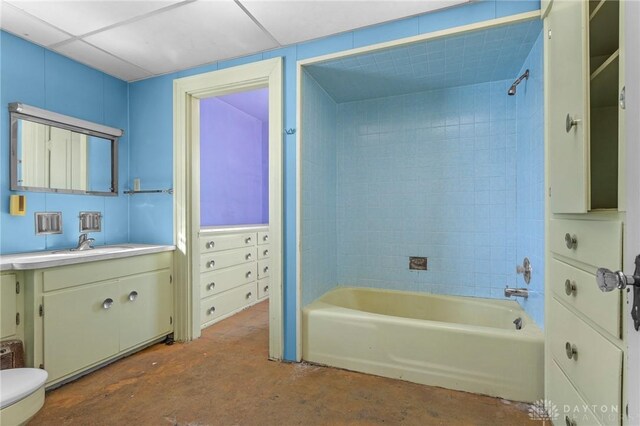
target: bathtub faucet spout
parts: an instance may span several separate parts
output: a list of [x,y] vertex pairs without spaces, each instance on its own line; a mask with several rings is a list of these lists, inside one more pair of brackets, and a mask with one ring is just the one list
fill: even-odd
[[510,288],[507,286],[505,287],[504,296],[507,297],[519,297],[528,298],[528,289],[526,288]]

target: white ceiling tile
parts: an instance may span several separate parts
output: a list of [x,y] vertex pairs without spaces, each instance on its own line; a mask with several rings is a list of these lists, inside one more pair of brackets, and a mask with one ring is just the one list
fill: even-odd
[[7,3],[3,1],[0,5],[1,12],[0,15],[0,27],[5,30],[20,37],[40,45],[47,46],[70,38],[69,35],[27,14]]
[[147,71],[102,51],[80,40],[76,40],[54,48],[58,52],[79,62],[89,65],[115,77],[128,81],[149,77],[153,74]]
[[250,13],[283,45],[299,42],[384,22],[428,12],[455,5],[468,2],[470,0],[393,0],[355,1],[351,0],[339,1],[313,0],[290,1],[284,0],[240,0]]
[[222,59],[241,56],[276,47],[275,43],[231,0],[217,0],[190,3],[149,17],[135,22],[97,33],[86,38],[88,42],[156,74],[183,69]]
[[143,15],[178,2],[177,0],[162,0],[90,1],[84,0],[68,1],[42,1],[8,0],[15,6],[27,12],[32,15],[76,36],[84,34],[139,16]]

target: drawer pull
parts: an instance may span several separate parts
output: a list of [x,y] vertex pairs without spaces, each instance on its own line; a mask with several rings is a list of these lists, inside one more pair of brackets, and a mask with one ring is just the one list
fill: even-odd
[[565,293],[569,296],[573,295],[575,296],[577,292],[577,288],[576,284],[567,279],[565,282]]
[[211,260],[207,262],[206,265],[207,268],[211,268],[215,266],[215,261],[213,260]]
[[575,345],[570,343],[571,342],[566,342],[565,346],[567,358],[577,360],[578,353]]
[[264,250],[263,252],[263,256],[266,256],[264,257],[268,256],[269,252],[268,250]]
[[215,244],[215,242],[213,241],[208,241],[206,244],[206,248],[209,249],[214,248]]
[[246,295],[246,299],[250,299],[252,296],[252,292],[248,292]]
[[566,426],[577,426],[577,422],[574,420],[570,419],[568,415],[565,415],[565,422]]
[[210,282],[212,283],[207,284],[206,289],[209,291],[213,290],[215,287],[215,282]]
[[577,238],[575,235],[571,235],[568,233],[565,234],[565,239],[566,247],[569,249],[573,249],[577,248]]
[[269,237],[268,235],[264,235],[263,237],[263,241],[266,241],[264,242],[268,241]]
[[128,296],[128,300],[133,302],[134,301],[136,300],[138,296],[138,292],[136,291],[131,291]]
[[252,240],[252,238],[251,237],[247,237],[245,240],[246,245],[247,244],[250,244]]
[[106,298],[108,299],[105,299],[102,305],[103,309],[105,309],[106,310],[111,308],[113,304],[114,300],[110,298]]
[[251,253],[248,253],[245,257],[246,260],[250,260],[252,257]]
[[215,308],[216,307],[212,306],[208,309],[207,310],[207,315],[211,315],[215,312]]
[[573,127],[578,125],[581,121],[580,119],[572,118],[570,114],[568,113],[566,117],[566,121],[565,125],[566,129],[566,132],[569,133]]
[[250,278],[252,276],[252,272],[250,271],[249,270],[246,274],[246,278]]
[[266,285],[263,290],[265,291],[263,292],[268,292],[269,288],[269,287],[270,286]]
[[263,272],[266,273],[269,271],[269,267],[267,266],[266,265],[263,269]]

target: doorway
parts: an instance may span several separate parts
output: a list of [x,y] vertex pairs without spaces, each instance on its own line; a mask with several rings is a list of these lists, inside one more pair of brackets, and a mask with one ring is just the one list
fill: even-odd
[[[236,276],[252,283],[244,282],[241,290],[236,290],[235,301],[241,295],[248,301],[259,293],[257,284],[268,277],[269,299],[269,358],[281,360],[283,351],[282,300],[282,125],[282,59],[276,58],[240,66],[174,80],[174,214],[176,250],[175,254],[176,296],[176,339],[191,340],[199,337],[204,315],[230,315],[239,306],[226,304],[221,314],[219,304],[208,306],[203,303],[209,282],[202,277],[206,274],[231,273],[229,269],[237,266]],[[244,134],[249,126],[261,134],[260,140],[268,139],[268,143],[254,142],[237,145],[201,147],[201,133],[208,131],[202,120],[209,115],[208,123],[219,129],[230,130],[231,117],[243,117],[241,127]],[[255,98],[266,98],[267,111],[262,120],[247,112]],[[225,229],[215,241],[202,233],[203,227],[212,230]],[[255,260],[257,271],[242,269]],[[224,120],[210,120],[212,116],[228,115]],[[205,182],[200,177],[204,175],[213,177]],[[268,261],[263,257],[268,243]],[[261,228],[267,219],[268,231]],[[227,159],[220,163],[221,153]],[[213,161],[205,166],[201,161]]]

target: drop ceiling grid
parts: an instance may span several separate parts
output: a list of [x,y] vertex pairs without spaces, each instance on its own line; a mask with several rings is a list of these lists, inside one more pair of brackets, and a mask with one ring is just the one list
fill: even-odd
[[[465,3],[470,0],[434,0],[427,2],[398,2],[391,8],[388,1],[370,1],[365,8],[363,2],[347,0],[338,2],[328,1],[294,2],[278,0],[266,2],[259,0],[204,0],[36,1],[0,0],[3,11],[0,27],[7,31],[122,79],[130,81],[242,56],[287,45],[434,11]],[[202,25],[203,14],[197,10],[205,10],[211,23],[208,27]],[[154,27],[153,22],[163,22]],[[184,15],[189,8],[192,13]]]
[[338,103],[455,86],[462,86],[481,82],[501,80],[515,77],[540,33],[542,28],[539,20],[532,20],[516,24],[476,31],[467,34],[426,41],[346,58],[342,58],[308,66],[308,71]]

